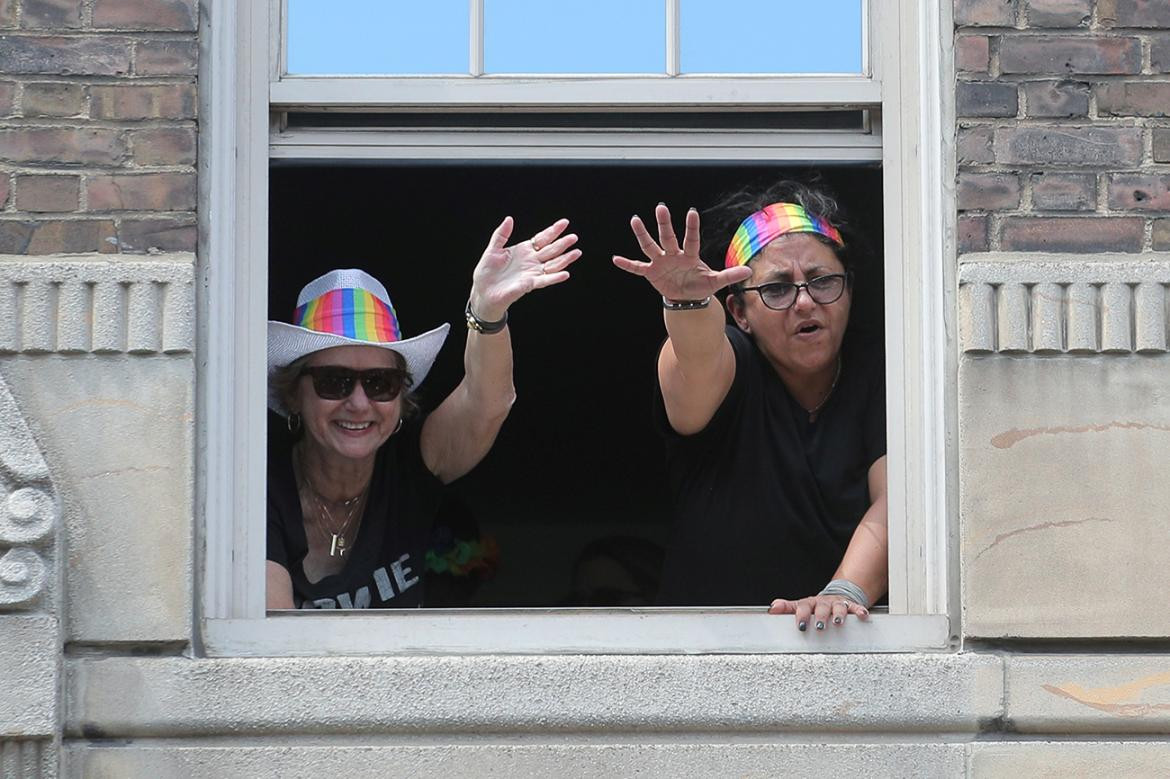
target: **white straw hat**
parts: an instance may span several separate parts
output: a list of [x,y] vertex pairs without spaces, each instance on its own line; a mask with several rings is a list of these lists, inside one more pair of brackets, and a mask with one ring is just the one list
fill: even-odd
[[268,345],[269,407],[283,416],[289,416],[282,400],[273,394],[271,379],[275,371],[311,353],[332,347],[351,345],[381,347],[402,355],[415,386],[420,385],[429,371],[450,329],[447,323],[413,338],[403,339],[396,314],[384,285],[360,269],[340,269],[331,271],[312,281],[303,288],[298,298],[292,324],[273,320],[268,321]]

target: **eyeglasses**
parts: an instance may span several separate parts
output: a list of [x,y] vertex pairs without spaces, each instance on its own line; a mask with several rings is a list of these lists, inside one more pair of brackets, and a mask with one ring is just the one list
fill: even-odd
[[775,310],[786,310],[794,305],[801,289],[805,289],[813,301],[822,305],[836,302],[842,295],[849,278],[847,273],[837,273],[817,277],[805,282],[771,282],[756,286],[744,287],[744,291],[756,291],[766,307]]
[[359,379],[367,399],[377,402],[388,402],[394,400],[405,387],[409,387],[411,382],[409,375],[405,370],[397,368],[383,368],[358,370],[337,366],[310,366],[302,369],[299,376],[311,376],[314,390],[319,398],[327,400],[341,400],[350,397]]

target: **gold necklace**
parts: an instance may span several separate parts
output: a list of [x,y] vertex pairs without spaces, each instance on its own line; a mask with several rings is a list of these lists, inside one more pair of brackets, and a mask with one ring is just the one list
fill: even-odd
[[832,395],[838,382],[840,376],[842,363],[840,355],[838,355],[836,370],[830,388],[820,402],[812,409],[807,411],[811,422],[812,419],[827,402]]
[[357,514],[358,502],[364,493],[343,503],[346,507],[346,516],[340,527],[335,529],[334,520],[322,497],[311,485],[307,483],[308,488],[314,495],[315,500],[322,516],[322,523],[326,525],[330,539],[330,557],[339,556],[343,558],[347,550],[347,542],[346,535],[352,522]]
[[347,537],[350,525],[356,516],[368,489],[368,483],[357,496],[338,502],[346,511],[345,518],[340,527],[336,527],[334,520],[326,505],[326,500],[314,486],[308,477],[301,457],[300,468],[300,476],[305,488],[311,495],[319,510],[319,520],[318,529],[330,544],[329,557],[344,556],[348,548]]

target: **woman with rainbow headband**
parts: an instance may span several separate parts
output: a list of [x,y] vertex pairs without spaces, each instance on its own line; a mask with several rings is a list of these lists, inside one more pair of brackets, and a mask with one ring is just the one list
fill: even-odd
[[410,389],[423,381],[447,335],[448,325],[405,339],[385,287],[361,270],[334,270],[307,284],[299,295],[292,323],[268,322],[269,407],[284,418],[295,443],[269,452],[267,608],[320,608],[417,607],[423,604],[422,575],[432,519],[438,508],[441,486],[467,473],[487,454],[514,400],[511,341],[506,322],[509,306],[528,292],[567,280],[567,267],[580,256],[575,235],[565,233],[569,220],[559,220],[527,240],[506,247],[514,222],[509,216],[497,228],[476,267],[465,313],[468,329],[462,382],[432,413],[420,419]]
[[[659,600],[663,605],[770,605],[770,613],[795,615],[798,630],[844,624],[848,613],[866,619],[870,605],[885,595],[887,586],[886,486],[884,368],[880,349],[855,348],[845,340],[853,291],[833,199],[806,186],[784,181],[761,195],[735,195],[719,207],[738,221],[722,270],[713,270],[700,259],[700,217],[690,208],[680,246],[666,205],[656,206],[657,242],[636,215],[630,223],[647,263],[614,256],[617,267],[645,278],[661,294],[668,337],[658,355],[655,415],[667,441],[667,468],[674,501],[675,529],[665,565]],[[714,293],[730,285],[725,303],[735,325],[729,325]]]

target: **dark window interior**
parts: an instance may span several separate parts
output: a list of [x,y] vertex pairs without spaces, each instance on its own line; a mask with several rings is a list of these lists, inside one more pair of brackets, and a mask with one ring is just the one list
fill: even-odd
[[[407,337],[449,321],[452,334],[420,391],[424,410],[434,408],[462,377],[463,313],[475,265],[492,230],[507,213],[515,216],[517,241],[562,216],[570,218],[584,254],[568,283],[524,297],[510,312],[518,400],[491,453],[477,469],[450,487],[450,502],[443,519],[463,535],[494,539],[500,553],[493,575],[451,577],[427,586],[432,605],[464,606],[634,605],[652,600],[661,550],[669,532],[662,445],[650,420],[654,360],[665,334],[658,299],[649,285],[612,267],[614,253],[640,258],[627,221],[636,212],[652,223],[654,203],[664,200],[675,212],[678,227],[686,207],[710,208],[725,192],[786,177],[812,175],[809,169],[769,165],[558,163],[498,164],[283,165],[271,169],[269,318],[288,321],[301,286],[334,267],[362,267],[386,285]],[[882,328],[882,174],[876,166],[834,166],[816,170],[821,183],[836,193],[849,216],[857,272],[851,329]],[[704,235],[705,259],[719,266],[729,236]]]

